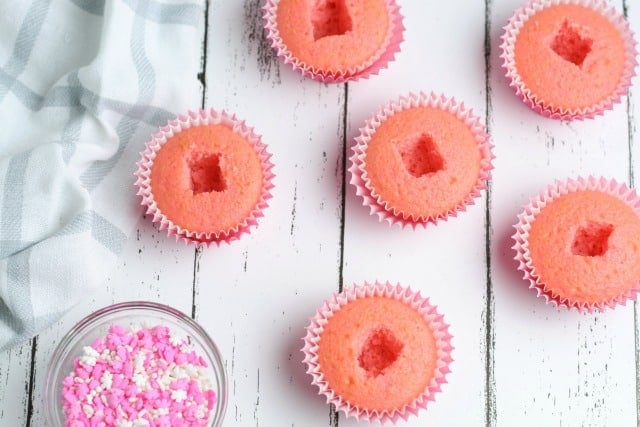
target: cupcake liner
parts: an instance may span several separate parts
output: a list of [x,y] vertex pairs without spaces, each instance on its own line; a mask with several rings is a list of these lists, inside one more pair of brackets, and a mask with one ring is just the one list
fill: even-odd
[[[335,404],[336,410],[341,411],[347,416],[352,416],[359,420],[386,422],[394,423],[400,419],[407,419],[426,407],[447,381],[446,376],[450,371],[452,347],[448,324],[444,322],[443,315],[439,314],[436,307],[431,305],[428,298],[423,298],[419,292],[415,292],[398,284],[394,286],[388,282],[383,283],[379,282],[369,283],[365,282],[361,287],[356,285],[339,293],[335,293],[317,311],[306,328],[306,334],[303,339],[304,345],[301,350],[304,355],[303,363],[307,366],[306,372],[312,376],[312,384],[318,387],[318,394],[324,396],[328,404]],[[434,334],[436,341],[438,360],[433,378],[422,394],[404,407],[393,410],[377,411],[360,408],[342,399],[330,386],[325,380],[321,368],[318,364],[318,344],[325,325],[334,312],[350,302],[360,298],[383,297],[392,298],[402,302],[418,311],[425,320]]]
[[523,274],[524,280],[529,281],[531,289],[535,289],[539,297],[544,297],[546,302],[556,307],[574,308],[581,312],[603,311],[608,308],[613,308],[617,305],[626,305],[626,301],[634,301],[640,289],[640,282],[633,288],[624,294],[612,299],[594,303],[581,303],[564,298],[556,294],[541,281],[530,256],[528,239],[532,223],[541,210],[557,197],[578,191],[589,190],[601,191],[616,197],[629,205],[640,217],[640,199],[634,190],[629,188],[623,183],[619,183],[613,179],[591,177],[580,177],[563,181],[557,181],[535,197],[531,198],[529,203],[518,216],[518,221],[514,226],[516,231],[512,236],[515,243],[512,248],[516,253],[514,259],[519,263],[518,268]]
[[[140,153],[141,159],[136,163],[137,169],[134,174],[137,178],[135,184],[138,188],[137,195],[141,196],[141,205],[146,207],[146,214],[152,216],[152,221],[159,224],[159,229],[167,231],[168,236],[175,236],[176,241],[183,241],[188,244],[193,244],[197,247],[208,246],[236,240],[242,235],[249,232],[251,227],[256,226],[259,218],[263,216],[264,209],[268,207],[268,201],[272,196],[270,191],[273,187],[272,180],[274,176],[272,172],[273,165],[270,160],[271,154],[267,152],[266,146],[252,128],[247,126],[244,121],[238,120],[234,114],[230,114],[225,111],[219,112],[212,109],[189,112],[169,121],[167,125],[159,129],[145,145],[145,150]],[[154,197],[150,179],[152,166],[158,151],[173,136],[191,127],[217,124],[226,125],[249,142],[257,153],[261,162],[263,179],[261,195],[257,204],[246,218],[235,226],[222,232],[196,232],[188,230],[175,223],[164,215],[157,205]]]
[[276,50],[278,57],[282,58],[285,64],[289,64],[294,70],[309,78],[325,83],[339,83],[347,81],[354,81],[360,79],[364,79],[377,74],[395,59],[395,55],[400,51],[400,45],[403,40],[404,25],[400,9],[395,0],[385,0],[386,8],[389,12],[390,20],[390,27],[385,40],[377,52],[366,62],[350,69],[346,70],[325,72],[305,63],[293,55],[283,41],[277,27],[277,7],[280,0],[266,0],[263,9],[263,16],[267,38],[270,42],[272,48]]
[[[602,115],[607,110],[611,110],[627,92],[635,73],[637,51],[633,33],[623,15],[619,13],[606,0],[531,0],[516,11],[504,28],[504,32],[502,36],[501,52],[502,66],[506,72],[506,76],[510,81],[510,86],[515,89],[516,94],[525,104],[538,113],[546,117],[563,120],[581,120],[593,118],[597,115]],[[617,88],[612,94],[595,105],[576,109],[567,109],[553,105],[548,105],[527,87],[516,69],[515,58],[515,42],[521,28],[527,20],[544,8],[562,4],[571,4],[580,5],[595,10],[607,18],[618,30],[623,38],[625,53],[625,62],[624,69]]]
[[[491,162],[494,157],[492,153],[493,146],[485,127],[471,109],[467,109],[463,103],[459,103],[453,98],[448,98],[442,95],[419,93],[411,93],[387,104],[366,121],[364,127],[360,129],[360,134],[356,139],[356,145],[352,148],[351,165],[349,169],[351,176],[350,183],[356,187],[356,195],[363,197],[363,205],[369,207],[371,215],[377,215],[380,221],[386,221],[391,225],[398,224],[402,227],[409,226],[414,229],[418,226],[425,226],[430,223],[435,224],[440,220],[446,220],[451,216],[456,217],[459,212],[465,211],[468,205],[472,205],[474,201],[486,187],[493,167]],[[474,135],[481,152],[480,169],[478,180],[468,195],[453,208],[435,216],[416,216],[398,210],[388,204],[375,190],[372,186],[365,168],[366,164],[366,152],[369,141],[384,121],[402,110],[417,107],[431,107],[441,109],[451,113],[466,124]]]

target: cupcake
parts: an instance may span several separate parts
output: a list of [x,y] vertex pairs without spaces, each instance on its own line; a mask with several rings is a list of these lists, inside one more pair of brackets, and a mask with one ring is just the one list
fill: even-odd
[[188,113],[171,121],[148,141],[138,164],[136,185],[146,211],[161,228],[180,240],[200,246],[233,241],[256,224],[271,196],[272,166],[270,156],[258,135],[242,121],[225,112],[219,113],[211,109]]
[[508,78],[517,95],[530,107],[544,116],[564,120],[591,118],[609,109],[625,95],[633,77],[637,54],[633,34],[623,16],[604,0],[532,0],[515,12],[504,30],[501,58]]
[[442,96],[420,93],[406,96],[385,106],[366,122],[353,150],[350,169],[352,175],[351,182],[372,213],[389,223],[415,227],[453,216],[467,208],[486,186],[491,168],[492,148],[484,127],[473,113],[462,104]]
[[399,51],[403,31],[402,18],[395,0],[317,0],[313,1],[301,0],[267,0],[264,8],[264,17],[267,36],[279,57],[305,76],[327,83],[359,79],[375,74],[393,60],[395,53]]
[[604,310],[634,299],[640,287],[640,201],[635,192],[623,184],[602,178],[588,177],[556,183],[531,200],[518,217],[514,235],[516,256],[519,266],[530,286],[554,305],[585,311]]
[[331,297],[317,312],[306,329],[303,351],[307,371],[313,378],[313,383],[332,405],[349,416],[370,421],[395,422],[400,418],[405,419],[423,409],[441,389],[451,362],[451,336],[448,331],[448,326],[427,299],[412,291],[399,285],[393,286],[387,282],[355,286]]

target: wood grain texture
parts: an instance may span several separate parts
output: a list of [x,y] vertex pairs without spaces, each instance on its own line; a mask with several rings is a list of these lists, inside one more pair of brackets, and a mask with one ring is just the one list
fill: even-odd
[[29,414],[30,401],[29,397],[32,392],[31,370],[32,350],[33,340],[7,351],[0,353],[0,425],[7,425],[5,421],[17,426],[27,425]]
[[[493,57],[492,75],[493,133],[496,144],[496,172],[494,176],[492,197],[493,249],[493,272],[496,306],[495,314],[496,336],[495,359],[497,425],[630,425],[636,421],[635,376],[630,376],[635,369],[633,318],[633,308],[628,306],[600,314],[579,314],[553,308],[535,295],[516,271],[510,237],[517,213],[528,200],[556,179],[592,174],[615,178],[624,181],[628,178],[628,142],[626,102],[621,103],[603,117],[583,122],[560,122],[544,118],[534,113],[519,101],[507,84],[496,53]],[[494,0],[492,18],[495,23],[492,32],[493,50],[497,52],[500,28],[520,2],[509,0]],[[622,1],[614,4],[622,11]]]
[[342,167],[341,148],[344,96],[343,85],[326,86],[303,78],[278,61],[263,35],[260,2],[252,0],[243,2],[213,1],[210,7],[210,31],[207,73],[207,102],[210,107],[229,109],[256,129],[272,154],[275,167],[273,198],[257,228],[237,242],[203,251],[197,274],[199,286],[198,319],[210,332],[224,353],[229,379],[229,401],[225,425],[250,426],[329,425],[329,408],[312,387],[302,365],[301,340],[309,318],[326,297],[338,288],[340,245]]
[[[629,180],[631,185],[638,191],[638,184],[637,176],[640,170],[640,135],[639,131],[640,127],[640,91],[638,88],[638,77],[635,77],[627,99],[628,125],[627,124],[629,151]],[[635,375],[636,423],[640,427],[640,306],[637,301],[633,304],[635,327]],[[623,3],[625,14],[630,25],[636,36],[636,41],[638,36],[640,25],[640,4],[631,0],[625,0]]]
[[[483,317],[486,304],[485,195],[459,216],[426,228],[413,230],[390,226],[371,216],[352,186],[347,188],[344,254],[344,286],[376,280],[398,282],[419,291],[430,298],[451,325],[454,346],[452,371],[442,393],[420,415],[398,424],[404,426],[444,425],[453,426],[476,426],[485,424],[486,380],[486,323]],[[484,2],[466,3],[464,9],[456,2],[406,2],[401,2],[406,27],[405,40],[397,60],[375,77],[368,80],[349,84],[348,126],[348,141],[351,146],[360,126],[382,105],[407,93],[420,91],[442,93],[465,103],[484,121],[486,107],[484,41]],[[340,420],[339,426],[359,425],[352,419]],[[454,21],[457,37],[442,37],[450,33]],[[459,410],[460,402],[465,402],[464,410]]]

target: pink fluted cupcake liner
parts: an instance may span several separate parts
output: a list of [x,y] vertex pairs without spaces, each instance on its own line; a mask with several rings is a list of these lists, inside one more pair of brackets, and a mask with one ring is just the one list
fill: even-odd
[[265,24],[266,35],[271,44],[272,48],[276,50],[277,54],[285,63],[290,65],[294,70],[309,78],[325,83],[339,83],[347,81],[354,81],[360,79],[364,79],[377,74],[395,59],[395,55],[400,51],[400,45],[403,40],[404,25],[400,9],[395,0],[385,0],[390,19],[390,27],[385,40],[377,52],[367,61],[351,69],[329,72],[317,69],[311,65],[305,63],[293,55],[281,38],[277,25],[277,8],[280,0],[266,0],[263,9],[263,17]]
[[[141,152],[141,158],[137,163],[136,178],[137,193],[141,198],[141,205],[145,206],[147,215],[151,216],[153,222],[158,224],[160,230],[166,230],[168,236],[175,236],[176,241],[180,241],[200,247],[223,242],[229,243],[237,239],[242,235],[249,232],[251,228],[257,225],[259,218],[263,216],[263,212],[268,206],[268,201],[272,196],[270,191],[273,187],[272,180],[274,176],[272,171],[273,165],[270,160],[271,156],[261,138],[254,130],[234,115],[224,111],[218,112],[212,108],[206,110],[190,111],[178,117],[159,129],[145,145],[145,150]],[[191,127],[213,125],[225,125],[244,138],[252,145],[260,160],[262,168],[262,191],[257,204],[245,219],[230,229],[216,232],[196,232],[186,229],[175,223],[159,209],[154,198],[151,182],[151,171],[154,160],[158,152],[167,141],[175,135]]]
[[613,308],[617,305],[625,305],[627,301],[634,301],[640,289],[640,282],[626,293],[615,298],[591,304],[573,301],[556,294],[543,283],[530,256],[529,247],[529,236],[532,224],[538,214],[552,201],[560,196],[577,191],[592,190],[607,193],[621,200],[631,207],[640,218],[640,200],[634,190],[612,179],[600,178],[590,176],[586,178],[580,177],[563,181],[557,181],[553,184],[548,186],[544,191],[531,199],[518,216],[518,222],[514,225],[515,231],[512,237],[515,243],[512,248],[516,253],[514,259],[519,263],[518,268],[523,274],[523,278],[530,283],[529,288],[536,290],[538,296],[544,298],[546,302],[556,307],[563,307],[569,309],[576,309],[581,312],[603,311],[607,308]]
[[[617,12],[607,1],[601,0],[529,0],[526,4],[517,10],[508,22],[501,37],[502,65],[506,72],[506,76],[510,81],[510,85],[515,91],[518,97],[533,110],[546,117],[563,120],[581,120],[593,118],[597,115],[602,115],[607,110],[611,110],[627,92],[635,73],[637,51],[633,33],[623,15]],[[534,15],[544,8],[563,4],[571,4],[580,5],[597,11],[607,18],[619,31],[623,39],[625,50],[625,64],[623,73],[615,91],[597,104],[587,107],[576,109],[568,109],[547,103],[531,90],[522,79],[517,70],[515,60],[515,41],[524,23]]]
[[[347,416],[351,416],[359,420],[384,422],[388,421],[394,423],[401,419],[405,420],[426,408],[428,403],[435,400],[435,395],[441,391],[442,385],[447,382],[446,377],[450,370],[452,348],[448,324],[444,322],[443,315],[439,314],[436,306],[431,305],[428,298],[423,298],[420,294],[398,284],[394,286],[388,282],[381,282],[369,283],[365,282],[362,286],[355,285],[340,293],[336,293],[319,308],[307,327],[302,350],[307,373],[312,376],[312,384],[318,388],[318,394],[324,396],[328,404],[332,404]],[[377,411],[358,407],[345,400],[333,390],[324,378],[322,368],[318,363],[318,346],[324,327],[336,311],[347,304],[355,300],[370,297],[384,297],[396,299],[411,307],[420,313],[433,333],[436,341],[437,353],[437,363],[432,380],[422,393],[409,404],[391,411]]]
[[[493,146],[487,133],[486,128],[474,114],[472,110],[465,107],[464,103],[459,103],[455,99],[432,93],[428,94],[422,93],[411,93],[387,104],[366,121],[364,127],[360,129],[360,134],[356,139],[356,144],[352,149],[353,153],[350,158],[351,164],[349,168],[351,175],[350,183],[356,187],[356,194],[363,198],[363,205],[369,207],[371,215],[377,215],[380,221],[386,221],[391,225],[398,224],[402,227],[410,226],[414,229],[418,226],[425,226],[430,223],[435,224],[440,220],[446,220],[450,217],[456,217],[459,212],[465,211],[467,206],[472,205],[475,199],[480,197],[481,191],[486,189],[492,167],[492,161],[494,157],[492,151]],[[403,110],[417,107],[433,107],[449,112],[467,125],[474,135],[481,154],[479,175],[476,183],[467,196],[452,209],[434,216],[422,217],[400,211],[396,209],[384,200],[376,191],[369,179],[366,169],[366,155],[368,143],[382,123],[395,114]]]

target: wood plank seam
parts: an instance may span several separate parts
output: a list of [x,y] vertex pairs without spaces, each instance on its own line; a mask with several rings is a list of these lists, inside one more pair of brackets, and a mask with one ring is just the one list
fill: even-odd
[[[348,83],[344,83],[344,97],[342,115],[342,144],[341,175],[342,179],[341,186],[341,202],[340,235],[340,248],[338,274],[338,292],[342,292],[344,285],[344,252],[345,230],[346,196],[347,182],[347,162],[348,152],[347,129],[348,122],[347,118],[348,114]],[[330,404],[329,425],[332,427],[339,427],[339,414],[336,410],[334,405]]]
[[[486,191],[485,214],[485,252],[486,274],[485,331],[484,342],[485,372],[485,421],[486,427],[495,426],[497,422],[495,390],[494,361],[495,334],[494,327],[494,301],[491,268],[491,198],[492,184],[489,180]],[[491,134],[491,113],[492,109],[490,80],[491,76],[491,22],[492,0],[485,0],[484,58],[485,62],[485,124],[487,133]]]
[[[633,304],[634,337],[635,377],[636,399],[636,425],[640,427],[640,360],[639,356],[640,350],[640,337],[638,333],[638,303],[636,299]],[[635,189],[634,158],[633,154],[634,132],[634,123],[632,95],[633,88],[630,88],[627,94],[626,106],[627,116],[628,145],[629,165],[628,178],[630,187]],[[629,20],[629,10],[627,0],[623,0],[622,4],[623,8],[623,14],[625,19]]]
[[28,427],[30,427],[32,423],[33,409],[33,400],[34,390],[35,376],[35,372],[37,345],[38,338],[37,336],[32,339],[31,350],[30,373],[28,382],[27,407],[27,414],[25,424]]
[[[205,109],[207,87],[206,82],[207,58],[207,51],[209,31],[208,31],[210,0],[205,0],[204,15],[204,28],[201,59],[201,67],[197,77],[202,86],[201,93],[201,108]],[[196,302],[198,293],[198,277],[199,265],[202,252],[202,248],[196,248],[194,252],[193,274],[192,289],[192,305],[191,316],[195,321],[197,314],[197,306]]]

